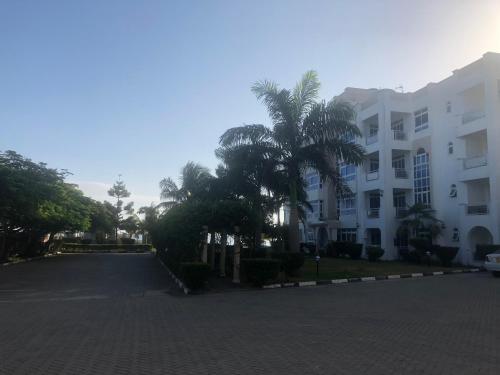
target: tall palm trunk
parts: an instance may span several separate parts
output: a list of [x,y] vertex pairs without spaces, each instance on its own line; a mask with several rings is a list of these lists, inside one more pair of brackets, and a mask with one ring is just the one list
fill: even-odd
[[294,181],[290,183],[290,211],[289,234],[289,242],[290,252],[298,253],[300,250],[299,240],[300,242],[299,233],[299,227],[298,208],[297,189],[296,182]]

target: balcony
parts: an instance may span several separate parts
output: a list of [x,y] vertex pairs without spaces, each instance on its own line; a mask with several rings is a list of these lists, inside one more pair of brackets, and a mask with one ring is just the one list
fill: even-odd
[[370,145],[376,143],[378,140],[378,133],[375,133],[375,134],[368,136],[366,140],[366,145]]
[[405,207],[395,207],[395,217],[399,219],[406,217],[408,214],[408,209]]
[[379,171],[377,170],[375,171],[369,171],[366,176],[366,180],[368,181],[372,181],[380,179],[379,178]]
[[343,208],[345,209],[340,209],[340,216],[348,216],[355,215],[356,213],[356,208]]
[[462,116],[462,124],[466,124],[482,118],[486,116],[485,115],[484,111],[471,111],[464,113]]
[[487,164],[487,157],[485,156],[480,156],[476,157],[473,157],[467,158],[463,160],[463,167],[464,169],[468,169],[475,168],[488,165]]
[[489,214],[489,207],[487,203],[482,203],[484,204],[468,204],[466,207],[466,214],[469,215],[485,215]]
[[408,171],[406,169],[402,168],[394,168],[394,172],[395,178],[402,179],[408,179],[409,177]]
[[407,136],[405,132],[403,131],[397,130],[393,130],[393,139],[396,140],[401,141],[405,141],[407,140]]
[[368,218],[379,218],[380,216],[380,208],[371,208],[367,210],[367,214]]

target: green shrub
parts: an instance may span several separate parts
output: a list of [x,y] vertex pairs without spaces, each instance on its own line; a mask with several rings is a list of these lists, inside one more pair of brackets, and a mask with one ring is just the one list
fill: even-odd
[[491,245],[483,244],[484,245],[479,244],[477,245],[476,246],[476,250],[474,254],[474,258],[475,260],[484,261],[486,256],[487,255],[491,253],[498,252],[500,251],[500,245],[498,244],[489,244]]
[[281,261],[281,270],[283,270],[287,276],[297,276],[301,267],[304,265],[305,260],[304,255],[300,253],[295,253],[285,252],[283,253],[275,253],[272,257],[277,260]]
[[347,242],[345,244],[347,249],[347,253],[351,259],[356,259],[354,260],[360,259],[362,254],[363,246],[362,244]]
[[426,253],[427,251],[431,251],[431,246],[432,248],[431,242],[430,240],[426,238],[417,237],[415,238],[411,238],[409,239],[409,243],[413,248],[414,246],[415,250],[422,254]]
[[444,246],[435,245],[434,247],[433,245],[433,252],[440,260],[442,265],[447,267],[451,266],[452,262],[455,258],[459,250],[459,248],[458,247],[454,247]]
[[244,275],[246,279],[251,283],[256,286],[261,286],[267,283],[275,281],[279,275],[281,264],[280,260],[263,258],[259,259],[255,258],[253,259],[241,259],[241,268]]
[[329,257],[337,257],[340,255],[339,248],[339,243],[341,242],[335,241],[329,241],[326,248],[326,256]]
[[315,254],[316,252],[316,244],[307,242],[302,242],[299,244],[301,252],[308,254]]
[[366,248],[366,252],[368,259],[370,262],[374,262],[378,260],[378,259],[382,257],[385,251],[381,247],[377,246],[367,246]]
[[193,262],[188,262],[180,264],[180,275],[182,280],[188,288],[194,290],[199,289],[203,287],[207,281],[210,274],[210,267],[207,263]]
[[131,245],[121,244],[117,245],[111,244],[91,244],[69,243],[63,243],[61,246],[61,251],[66,252],[76,251],[79,252],[102,252],[121,251],[125,252],[129,251],[134,252],[143,252],[151,250],[151,245],[143,244],[135,244]]
[[131,238],[121,238],[121,240],[120,240],[122,244],[135,244],[135,239]]
[[87,245],[92,243],[92,239],[83,239],[79,242],[82,244]]

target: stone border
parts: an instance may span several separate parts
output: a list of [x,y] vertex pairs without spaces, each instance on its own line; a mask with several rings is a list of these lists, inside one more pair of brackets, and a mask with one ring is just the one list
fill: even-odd
[[162,265],[174,281],[178,286],[186,295],[191,293],[191,290],[185,286],[183,282],[169,269],[159,257],[156,257],[161,265]]
[[262,286],[263,289],[290,288],[288,287],[302,287],[326,285],[340,284],[362,282],[377,281],[394,279],[415,278],[421,277],[445,275],[467,273],[472,273],[484,271],[484,269],[476,268],[470,269],[461,269],[419,273],[403,274],[383,276],[362,277],[327,280],[309,281],[282,283],[271,284]]
[[40,256],[28,258],[23,259],[11,262],[1,263],[0,262],[0,266],[7,266],[25,263],[28,262],[34,261],[56,256],[61,255],[60,251],[55,253],[51,253]]

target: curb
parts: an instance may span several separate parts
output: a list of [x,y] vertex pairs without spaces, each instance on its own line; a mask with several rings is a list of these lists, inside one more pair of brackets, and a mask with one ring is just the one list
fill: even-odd
[[157,258],[160,263],[165,269],[174,281],[182,291],[183,291],[185,295],[187,295],[191,292],[189,288],[187,288],[181,280],[169,269],[159,257],[157,257]]
[[486,271],[484,269],[476,268],[470,269],[461,269],[419,273],[403,274],[383,276],[360,277],[328,280],[308,281],[297,282],[279,283],[271,284],[262,286],[263,289],[271,289],[282,288],[299,287],[318,286],[325,285],[344,284],[348,283],[367,282],[378,281],[395,279],[414,278],[445,275],[449,275],[465,273],[473,273]]
[[29,258],[13,261],[12,262],[0,263],[0,266],[9,266],[38,260],[45,259],[45,258],[57,256],[61,254],[60,252],[55,252],[57,253],[44,254],[46,255]]

